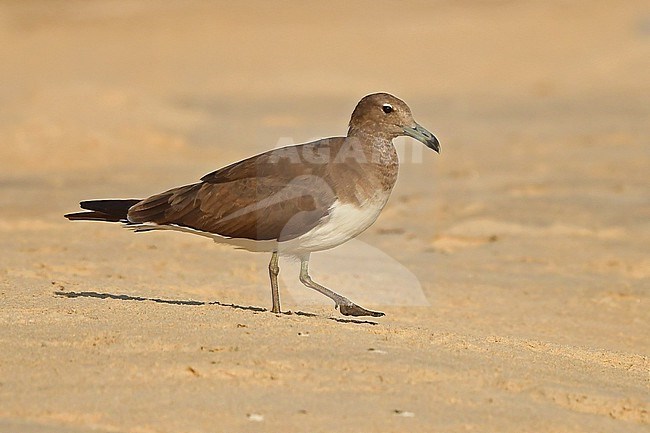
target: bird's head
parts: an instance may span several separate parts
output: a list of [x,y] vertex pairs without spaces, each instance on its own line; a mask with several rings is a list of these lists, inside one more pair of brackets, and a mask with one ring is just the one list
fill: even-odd
[[349,125],[348,136],[362,135],[373,136],[378,135],[391,139],[401,136],[409,136],[421,142],[438,153],[440,150],[439,142],[434,135],[415,121],[408,105],[400,99],[388,93],[375,93],[366,96],[360,100],[352,114]]

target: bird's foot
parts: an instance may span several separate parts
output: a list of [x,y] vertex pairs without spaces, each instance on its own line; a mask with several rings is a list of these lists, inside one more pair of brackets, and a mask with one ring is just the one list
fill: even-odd
[[380,317],[386,315],[382,312],[368,310],[353,303],[347,304],[338,304],[337,306],[342,314],[346,316],[365,316]]

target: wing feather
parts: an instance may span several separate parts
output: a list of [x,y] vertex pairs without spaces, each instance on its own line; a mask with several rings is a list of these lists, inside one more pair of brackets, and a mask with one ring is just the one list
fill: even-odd
[[[276,149],[231,165],[204,176],[201,182],[172,189],[145,199],[129,209],[128,220],[134,223],[155,223],[163,225],[177,225],[233,238],[244,238],[256,240],[274,240],[283,241],[295,238],[314,228],[328,213],[336,198],[331,186],[326,180],[325,164],[298,164],[295,146]],[[309,146],[328,146],[328,141],[309,143]]]

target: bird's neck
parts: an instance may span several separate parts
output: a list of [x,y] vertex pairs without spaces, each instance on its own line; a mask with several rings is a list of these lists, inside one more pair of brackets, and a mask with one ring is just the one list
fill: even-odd
[[339,155],[344,157],[340,159],[352,158],[362,168],[365,177],[372,177],[381,183],[383,189],[390,191],[396,182],[399,166],[399,162],[396,149],[392,142],[392,137],[385,136],[374,134],[365,134],[358,131],[352,134],[348,134],[339,151]]
[[351,130],[348,133],[345,141],[348,149],[353,149],[362,154],[363,160],[367,163],[385,165],[391,165],[398,162],[396,149],[392,141],[392,136],[374,133],[367,133],[361,130]]

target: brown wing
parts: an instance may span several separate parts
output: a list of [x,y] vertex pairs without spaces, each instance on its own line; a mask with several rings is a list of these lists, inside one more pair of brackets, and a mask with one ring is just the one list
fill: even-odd
[[174,224],[233,238],[244,238],[258,240],[289,240],[304,234],[317,225],[320,220],[327,216],[331,205],[337,199],[322,172],[324,165],[301,164],[296,158],[296,149],[284,148],[271,151],[226,167],[204,177],[202,182],[184,186],[147,198],[129,209],[128,218],[131,222],[152,222],[160,224]]
[[250,178],[274,177],[283,179],[287,182],[301,175],[319,174],[335,152],[333,150],[346,140],[342,137],[334,137],[303,144],[274,149],[237,162],[201,177],[201,181],[211,183],[223,183]]

